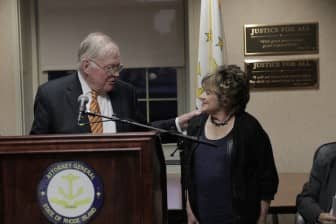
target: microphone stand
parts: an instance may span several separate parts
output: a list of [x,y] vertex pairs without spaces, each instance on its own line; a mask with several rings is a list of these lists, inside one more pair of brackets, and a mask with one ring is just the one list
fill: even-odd
[[[212,143],[207,141],[201,140],[193,136],[184,135],[179,133],[175,131],[174,132],[144,124],[129,120],[120,118],[115,115],[113,115],[110,117],[95,113],[87,111],[84,111],[83,114],[86,114],[90,116],[96,116],[110,120],[124,123],[129,124],[140,127],[146,128],[152,130],[158,131],[159,133],[163,133],[172,135],[177,137],[181,139],[188,140],[202,144],[205,144],[213,147],[217,147],[216,145]],[[183,141],[182,141],[178,139],[177,142],[177,148],[170,155],[170,156],[174,156],[174,155],[178,150],[180,151],[181,171],[181,182],[182,204],[182,208],[185,212],[186,210],[186,200],[185,202],[186,197],[183,186],[185,185],[183,178],[183,170],[182,165],[183,167],[182,160],[183,154],[184,152],[182,148],[183,148]],[[85,125],[90,123],[79,123],[79,125]]]
[[[130,119],[124,119],[120,118],[115,115],[112,115],[111,117],[103,115],[88,111],[85,111],[82,113],[91,116],[96,116],[107,119],[108,120],[130,124],[134,126],[145,128],[159,132],[161,134],[169,134],[183,139],[188,140],[202,144],[211,145],[209,146],[217,147],[216,145],[210,142],[198,139],[197,137],[185,135],[174,131],[171,131],[155,127],[137,122],[129,120]],[[90,123],[79,123],[79,125],[85,125]],[[178,147],[173,154],[174,155],[178,148],[180,147]]]

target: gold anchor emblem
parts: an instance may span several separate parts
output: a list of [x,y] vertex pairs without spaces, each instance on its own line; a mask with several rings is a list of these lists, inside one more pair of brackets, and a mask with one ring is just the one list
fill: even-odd
[[56,204],[65,208],[77,208],[77,207],[82,205],[89,204],[91,200],[90,199],[89,197],[83,199],[77,200],[75,199],[80,197],[84,192],[84,188],[80,187],[75,193],[74,190],[74,182],[79,179],[79,176],[73,175],[74,174],[69,174],[61,177],[68,183],[68,193],[66,193],[62,187],[58,187],[58,192],[62,197],[62,199],[54,197],[49,199],[51,200],[50,201]]

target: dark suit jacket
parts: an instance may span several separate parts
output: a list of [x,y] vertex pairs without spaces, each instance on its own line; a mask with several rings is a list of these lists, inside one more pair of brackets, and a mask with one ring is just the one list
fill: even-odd
[[[82,93],[81,86],[77,74],[73,74],[62,78],[47,82],[39,87],[36,96],[34,106],[34,120],[30,134],[48,134],[87,133],[91,133],[90,125],[80,126],[77,123],[79,107],[77,100]],[[135,120],[141,119],[137,109],[137,99],[135,90],[131,85],[119,80],[112,91],[108,94],[111,100],[115,114],[122,118],[127,118]],[[132,131],[136,130],[136,128],[128,124],[117,122],[116,124],[117,132]],[[83,122],[88,122],[88,118],[85,114]]]
[[310,175],[309,181],[303,186],[303,190],[297,197],[297,210],[303,217],[307,223],[316,223],[318,218],[319,214],[323,212],[329,212],[332,206],[332,198],[335,194],[336,188],[336,142],[322,145],[316,152],[314,156],[312,169]]

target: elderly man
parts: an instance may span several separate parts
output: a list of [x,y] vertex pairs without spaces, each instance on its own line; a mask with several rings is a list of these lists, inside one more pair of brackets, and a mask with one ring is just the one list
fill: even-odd
[[306,223],[336,224],[335,207],[333,209],[333,201],[335,196],[336,188],[336,142],[332,142],[323,145],[319,147],[314,156],[313,164],[310,175],[309,180],[303,187],[302,192],[298,194],[296,203],[298,212],[302,215]]
[[[136,130],[135,127],[128,124],[105,120],[98,117],[84,115],[81,119],[83,123],[90,123],[90,125],[78,126],[78,96],[85,95],[88,99],[87,108],[85,109],[110,117],[115,114],[121,117],[139,121],[136,92],[132,86],[118,79],[119,73],[123,67],[121,63],[119,48],[115,42],[108,36],[102,33],[91,33],[81,42],[78,53],[79,66],[77,74],[70,75],[53,81],[48,82],[40,86],[37,92],[34,105],[34,120],[30,134],[77,133],[111,133]],[[173,119],[164,122],[160,122],[156,125],[162,128],[170,128],[176,125]],[[199,112],[192,112],[180,117],[179,124],[183,125],[193,116]]]

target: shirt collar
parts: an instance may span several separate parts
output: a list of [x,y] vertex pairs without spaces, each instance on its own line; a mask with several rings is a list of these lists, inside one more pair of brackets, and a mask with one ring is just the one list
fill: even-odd
[[82,90],[83,94],[86,95],[90,95],[91,91],[92,91],[88,84],[79,70],[78,71],[78,76]]
[[[82,90],[83,93],[81,94],[91,97],[91,94],[92,90],[84,78],[82,73],[78,70],[78,76]],[[108,95],[106,94],[102,95],[98,95],[98,98],[104,98],[108,99]]]

